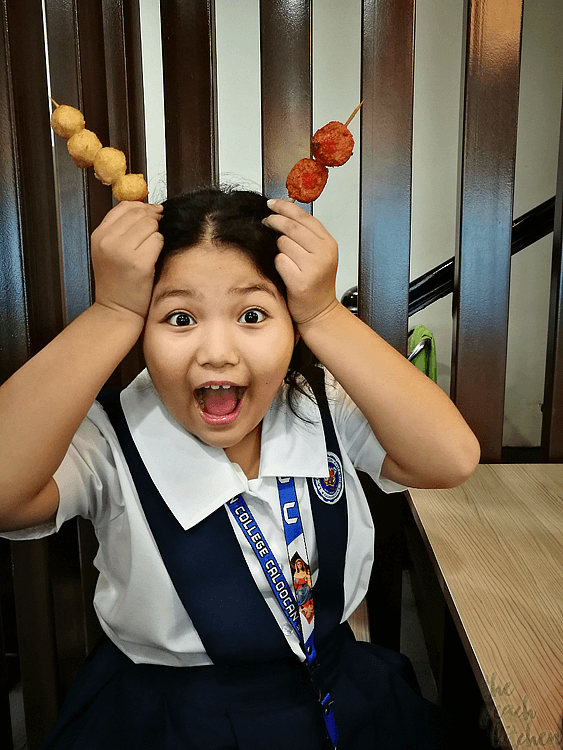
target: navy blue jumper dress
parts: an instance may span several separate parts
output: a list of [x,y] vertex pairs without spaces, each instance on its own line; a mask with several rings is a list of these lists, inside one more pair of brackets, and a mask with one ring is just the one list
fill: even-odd
[[[310,667],[299,661],[288,644],[251,575],[223,506],[191,529],[183,531],[151,480],[133,441],[117,397],[104,404],[115,429],[135,483],[146,517],[174,585],[214,666],[182,667],[134,663],[106,637],[90,654],[70,690],[57,721],[42,746],[42,750],[176,750],[203,748],[207,750],[329,750],[334,747],[326,731],[320,699],[330,693],[338,734],[337,750],[439,750],[460,745],[449,721],[438,707],[422,698],[410,663],[406,657],[373,644],[356,641],[347,623],[341,624],[344,602],[344,568],[347,540],[347,505],[345,491],[338,503],[323,503],[308,480],[318,551],[318,577],[314,587],[316,662]],[[320,410],[328,451],[341,455],[319,370],[309,377]],[[205,597],[193,583],[200,578],[202,567],[206,570]]]

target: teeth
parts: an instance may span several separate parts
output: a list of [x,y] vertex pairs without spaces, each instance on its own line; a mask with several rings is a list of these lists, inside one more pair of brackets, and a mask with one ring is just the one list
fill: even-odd
[[210,385],[212,386],[207,386],[214,390],[220,389],[221,386],[219,385]]

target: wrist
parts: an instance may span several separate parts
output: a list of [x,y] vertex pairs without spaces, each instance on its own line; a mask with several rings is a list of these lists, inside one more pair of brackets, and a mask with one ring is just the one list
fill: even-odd
[[115,304],[106,302],[102,300],[95,300],[91,307],[93,312],[103,317],[104,319],[121,328],[130,330],[132,335],[136,338],[140,335],[144,327],[145,321],[145,317],[133,311]]
[[320,327],[330,326],[332,322],[339,318],[343,311],[347,312],[346,310],[336,297],[335,297],[323,308],[309,317],[299,322],[296,321],[297,328],[302,337],[306,337],[307,333]]

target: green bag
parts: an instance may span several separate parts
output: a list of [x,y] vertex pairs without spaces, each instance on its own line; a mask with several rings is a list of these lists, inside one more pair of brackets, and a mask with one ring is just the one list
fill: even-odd
[[417,325],[413,330],[410,339],[409,349],[410,353],[408,359],[419,369],[423,372],[435,382],[437,382],[437,375],[436,352],[434,337],[431,331],[422,325]]

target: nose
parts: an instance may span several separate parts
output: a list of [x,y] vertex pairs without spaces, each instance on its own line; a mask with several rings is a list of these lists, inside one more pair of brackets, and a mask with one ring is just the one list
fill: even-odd
[[197,352],[197,361],[200,366],[218,369],[229,366],[233,366],[237,364],[239,360],[239,356],[235,333],[227,326],[219,322],[213,325],[205,326],[205,330],[202,330]]

